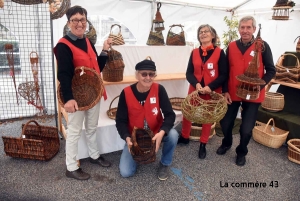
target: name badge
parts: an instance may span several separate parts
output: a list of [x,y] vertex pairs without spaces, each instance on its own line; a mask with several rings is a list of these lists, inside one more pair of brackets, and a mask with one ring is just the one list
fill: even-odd
[[151,97],[150,99],[150,103],[153,104],[157,103],[156,102],[156,98],[155,97]]
[[255,54],[256,53],[252,50],[250,53],[251,56],[254,56]]
[[213,63],[208,63],[207,66],[208,69],[213,69]]

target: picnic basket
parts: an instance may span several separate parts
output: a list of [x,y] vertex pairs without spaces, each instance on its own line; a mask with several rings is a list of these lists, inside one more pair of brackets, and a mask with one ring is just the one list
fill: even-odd
[[289,160],[298,164],[300,164],[300,139],[291,139],[287,142],[288,144],[288,158]]
[[[201,136],[202,130],[202,125],[200,124],[192,123],[190,135],[189,139],[195,141],[199,141]],[[209,139],[213,137],[216,134],[215,129],[216,123],[213,123],[211,127],[211,129]]]
[[116,96],[111,102],[109,106],[109,108],[106,113],[107,113],[107,116],[111,119],[115,120],[116,117],[117,107],[111,108],[113,102],[118,98],[120,97],[118,96]]
[[[256,120],[256,124],[253,130],[253,139],[257,142],[266,146],[273,148],[277,148],[281,147],[284,142],[286,141],[289,131],[286,131],[275,127],[275,123],[273,118],[270,118],[267,124],[257,121]],[[273,125],[269,125],[271,121]]]
[[[45,126],[39,125],[35,120],[31,120],[22,125],[22,133],[20,137],[16,137],[2,136],[3,141],[4,145],[4,150],[7,156],[19,158],[23,158],[39,160],[47,161],[51,159],[56,155],[59,150],[60,144],[58,136],[58,129],[55,127]],[[35,125],[30,124],[34,123]]]
[[263,109],[264,109],[271,112],[277,112],[283,110],[284,106],[284,95],[280,93],[274,92],[266,92],[264,101],[263,101],[261,105]]

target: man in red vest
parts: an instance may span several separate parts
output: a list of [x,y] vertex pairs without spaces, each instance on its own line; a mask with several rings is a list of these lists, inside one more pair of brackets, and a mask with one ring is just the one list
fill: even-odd
[[[242,122],[240,128],[240,142],[236,149],[236,163],[239,167],[245,165],[246,161],[246,156],[248,152],[247,146],[252,136],[252,129],[254,128],[258,109],[262,101],[264,100],[265,92],[264,86],[261,86],[260,94],[258,99],[252,101],[239,98],[236,94],[238,83],[236,76],[244,73],[254,55],[254,37],[253,35],[256,29],[256,20],[251,16],[246,16],[240,19],[238,28],[241,38],[238,40],[230,43],[226,51],[226,56],[229,63],[229,76],[228,83],[225,84],[223,88],[223,92],[228,104],[228,110],[225,116],[220,122],[224,136],[221,146],[217,149],[217,154],[223,155],[232,147],[232,131],[239,108],[242,107],[241,118],[242,116]],[[259,69],[258,69],[260,77],[268,84],[276,73],[271,50],[268,44],[264,40],[264,50],[259,57]]]
[[161,142],[165,142],[162,149],[162,154],[158,170],[158,178],[161,180],[167,180],[169,173],[169,167],[172,163],[173,155],[178,139],[178,132],[173,127],[175,119],[175,114],[172,108],[169,98],[165,89],[162,85],[154,82],[154,78],[156,77],[156,67],[154,62],[147,59],[138,63],[135,68],[136,70],[136,78],[138,82],[127,87],[121,92],[119,99],[118,108],[116,116],[116,126],[121,138],[126,141],[120,160],[120,164],[119,166],[121,177],[130,177],[136,172],[137,164],[133,158],[129,150],[132,145],[131,134],[133,130],[134,126],[138,128],[150,129],[154,133],[154,137],[151,139],[156,141],[156,153],[159,149]]

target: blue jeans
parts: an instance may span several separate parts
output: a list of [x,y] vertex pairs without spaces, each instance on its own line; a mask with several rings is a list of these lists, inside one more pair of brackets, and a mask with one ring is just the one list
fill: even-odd
[[[163,144],[162,152],[161,163],[166,166],[170,166],[173,158],[173,154],[178,140],[179,135],[177,131],[176,130],[172,128],[167,135],[165,134],[162,140]],[[121,155],[119,167],[121,176],[124,177],[129,177],[134,175],[136,171],[137,165],[137,164],[133,159],[133,158],[128,149],[127,143],[125,143],[125,145]]]

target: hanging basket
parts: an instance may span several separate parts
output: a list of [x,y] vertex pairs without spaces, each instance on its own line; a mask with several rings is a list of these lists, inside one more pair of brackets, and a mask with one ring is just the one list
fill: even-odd
[[[286,141],[289,131],[286,131],[275,127],[275,123],[273,118],[271,118],[267,123],[267,124],[257,121],[256,120],[256,125],[253,130],[253,138],[255,141],[268,147],[274,148],[278,148],[282,146],[282,144]],[[269,125],[271,121],[273,125]]]
[[[44,126],[39,125],[36,121],[32,120],[22,125],[22,132],[21,136],[17,138],[13,137],[2,136],[3,141],[4,145],[4,150],[7,156],[19,158],[23,158],[39,160],[48,161],[56,155],[59,150],[60,145],[58,135],[58,130],[56,127]],[[33,122],[36,125],[28,125]]]
[[225,98],[221,94],[214,92],[210,94],[211,98],[210,100],[205,100],[201,98],[198,91],[196,90],[188,95],[184,100],[182,103],[182,113],[184,117],[188,120],[192,122],[201,124],[212,123],[220,121],[224,116],[227,110],[227,103]]
[[[276,75],[275,79],[277,80],[286,82],[291,83],[297,83],[298,81],[299,76],[300,72],[300,66],[299,59],[293,54],[288,54],[288,53],[280,56],[275,66],[276,68]],[[296,62],[295,66],[283,66],[283,61],[286,56],[292,56],[296,58]]]
[[291,139],[287,142],[288,146],[288,159],[293,162],[299,164],[300,164],[300,139]]
[[184,98],[174,97],[169,99],[171,103],[173,111],[174,110],[180,110],[183,108],[181,107],[183,100],[184,102]]
[[[202,124],[200,124],[192,123],[190,135],[189,139],[195,141],[199,141],[202,133]],[[210,133],[209,138],[209,139],[213,137],[216,134],[215,129],[216,123],[215,123],[213,124],[212,124]]]
[[26,100],[30,102],[34,102],[36,99],[38,94],[36,93],[39,91],[39,87],[38,84],[33,81],[28,81],[30,82],[20,83],[18,87],[18,91],[19,95],[25,99]]
[[[100,100],[102,96],[104,89],[103,81],[102,80],[100,76],[94,69],[81,66],[83,67],[76,67],[74,73],[74,75],[72,81],[72,91],[74,98],[76,101],[78,105],[78,110],[80,111],[84,111],[89,109],[95,106]],[[59,104],[63,107],[65,103],[62,93],[60,83],[58,86],[57,92],[58,100]]]
[[60,18],[65,14],[70,7],[71,5],[71,0],[58,0],[60,1],[54,0],[49,0],[49,5],[50,17],[52,20]]
[[271,112],[277,112],[283,110],[284,106],[284,95],[280,93],[272,92],[266,92],[264,101],[263,101],[261,105],[263,109],[264,109]]
[[107,113],[107,116],[111,119],[115,120],[117,111],[117,107],[111,108],[113,102],[118,98],[120,97],[118,96],[116,96],[111,102],[109,106],[109,108],[106,113]]

